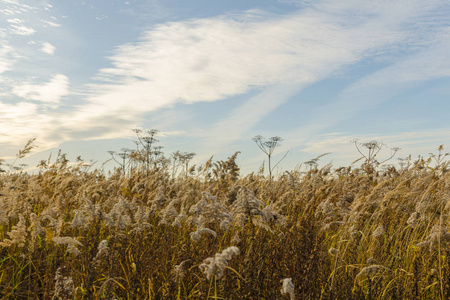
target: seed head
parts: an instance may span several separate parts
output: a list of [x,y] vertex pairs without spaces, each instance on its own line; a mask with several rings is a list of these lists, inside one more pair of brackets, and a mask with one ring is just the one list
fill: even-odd
[[384,235],[385,231],[383,225],[379,225],[372,234],[372,237],[376,238]]
[[206,276],[209,281],[213,275],[214,276],[219,279],[223,276],[224,268],[228,266],[228,262],[232,257],[234,255],[239,255],[240,253],[239,249],[235,246],[231,246],[222,251],[222,253],[216,253],[214,257],[206,258],[203,263],[199,267]]
[[57,269],[57,270],[55,278],[55,291],[53,299],[57,299],[68,300],[73,298],[74,286],[74,285],[73,281],[71,277],[64,277],[61,273],[61,267]]
[[293,300],[295,299],[295,290],[294,286],[292,282],[292,278],[286,278],[281,281],[282,283],[282,287],[280,291],[282,295],[288,294],[290,295],[290,299]]
[[334,256],[338,256],[340,253],[340,251],[338,249],[334,248],[330,248],[328,252],[332,255]]
[[192,232],[191,231],[190,236],[192,240],[197,242],[200,241],[202,235],[207,233],[215,237],[217,237],[217,236],[216,232],[208,228],[199,228],[194,232]]
[[355,276],[358,278],[364,276],[371,278],[375,277],[375,276],[381,268],[381,266],[379,265],[370,265],[372,266],[365,267]]

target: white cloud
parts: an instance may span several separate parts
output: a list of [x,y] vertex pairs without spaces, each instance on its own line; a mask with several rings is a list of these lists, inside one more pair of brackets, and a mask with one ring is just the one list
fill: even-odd
[[[2,130],[0,136],[0,143],[2,144],[2,148],[6,148],[9,145],[18,145],[23,144],[25,140],[38,134],[42,129],[40,122],[41,117],[37,113],[37,105],[29,103],[5,104],[0,101],[0,127]],[[29,136],[24,138],[24,132],[28,132]]]
[[[178,102],[192,103],[200,101],[216,101],[226,97],[245,93],[255,88],[281,84],[313,82],[319,79],[323,68],[334,70],[361,58],[365,51],[397,41],[398,37],[387,35],[387,29],[375,30],[375,25],[384,20],[376,19],[348,28],[347,20],[331,15],[317,15],[302,12],[285,17],[265,16],[261,17],[253,13],[237,16],[226,16],[160,25],[145,34],[138,43],[122,45],[111,59],[114,67],[100,70],[99,77],[117,84],[103,84],[95,86],[98,95],[90,99],[93,106],[101,106],[109,110],[121,111],[138,107],[149,111]],[[152,95],[150,102],[148,95]]]
[[35,33],[35,30],[32,28],[21,25],[10,25],[10,29],[13,34],[22,35],[31,35]]
[[[251,92],[260,93],[232,110],[231,114],[220,119],[202,136],[212,141],[217,135],[228,137],[219,143],[225,144],[240,138],[247,130],[306,86],[332,76],[349,66],[369,57],[385,57],[388,53],[415,55],[422,64],[415,64],[415,71],[433,73],[448,46],[443,45],[441,51],[430,36],[435,27],[442,27],[434,15],[447,1],[441,0],[368,1],[364,0],[335,1],[329,0],[310,3],[302,9],[287,15],[272,15],[259,11],[252,11],[239,14],[161,24],[144,33],[138,41],[118,47],[110,58],[111,66],[98,71],[97,78],[104,81],[91,86],[91,93],[84,103],[69,112],[52,115],[53,128],[43,124],[45,136],[59,137],[61,141],[75,138],[117,138],[141,123],[142,117],[147,113],[179,103],[211,102]],[[360,97],[372,92],[375,96],[390,81],[382,79],[392,70],[387,69],[385,73],[367,79],[366,83],[375,78],[379,84],[367,90],[362,81],[348,88],[336,105],[330,107],[340,118],[323,119],[325,123],[311,126],[329,126],[343,119],[346,112],[343,108],[366,109],[368,101],[362,102]],[[68,93],[68,78],[59,74],[43,85],[26,84],[14,87],[13,92],[24,99],[56,104]],[[412,68],[407,66],[407,59],[402,59],[406,66],[396,73],[396,78],[413,77]],[[429,61],[430,56],[420,56],[423,47],[439,55],[439,60]],[[446,75],[445,68],[438,68],[437,77]],[[353,96],[352,100],[344,100],[347,95]],[[37,115],[42,116],[42,112],[38,110]]]
[[[2,135],[0,135],[0,140],[5,136],[14,137],[16,133],[22,133],[21,130],[26,129],[22,127],[29,127],[27,126],[22,126],[28,124],[29,120],[32,120],[31,116],[37,113],[37,105],[30,103],[26,103],[22,102],[15,104],[5,104],[0,101],[0,120],[2,131]],[[5,142],[11,141],[8,138]]]
[[38,151],[43,151],[58,146],[62,140],[57,136],[59,125],[63,117],[42,109],[37,103],[21,102],[14,104],[9,104],[0,102],[0,128],[2,129],[0,133],[0,143],[2,150],[1,155],[9,156],[17,153],[18,148],[23,146],[30,138],[37,138]]
[[289,85],[278,85],[265,89],[257,95],[251,98],[243,104],[232,111],[229,117],[219,121],[205,132],[201,134],[205,141],[202,147],[206,153],[216,153],[225,148],[230,143],[241,138],[246,135],[246,129],[251,128],[259,122],[263,116],[268,114],[278,106],[288,101],[299,89],[298,85],[291,84]]
[[341,94],[333,101],[329,104],[317,108],[312,118],[318,121],[302,127],[294,129],[290,135],[295,136],[299,131],[306,139],[313,136],[318,133],[323,129],[332,127],[342,121],[350,119],[360,112],[381,104],[388,101],[419,84],[432,80],[440,78],[450,77],[450,57],[447,55],[450,48],[450,36],[448,28],[442,29],[421,42],[425,42],[430,40],[434,41],[431,45],[420,50],[415,53],[398,58],[396,62],[386,67],[372,73],[356,81],[343,90]]
[[55,47],[51,44],[47,42],[45,42],[42,44],[42,48],[40,50],[45,53],[51,55],[53,55],[55,50]]
[[45,26],[56,27],[60,27],[61,25],[61,24],[53,22],[52,21],[42,20],[42,21],[45,25],[43,26],[47,27]]
[[12,65],[14,60],[12,57],[13,48],[10,46],[6,44],[2,45],[0,45],[0,74],[1,74],[6,71],[9,70]]
[[3,9],[1,10],[0,11],[1,13],[8,16],[10,15],[14,15],[15,13],[15,12],[9,9]]
[[7,22],[15,24],[19,24],[23,22],[23,20],[16,18],[12,19],[8,19]]
[[41,85],[33,85],[27,84],[15,86],[12,91],[14,94],[25,99],[38,101],[51,104],[59,103],[62,97],[68,95],[69,91],[69,80],[66,76],[61,74],[56,74],[58,75],[53,76],[49,82],[45,84]]
[[27,11],[32,10],[37,8],[28,5],[19,3],[19,1],[15,0],[2,0],[2,2],[8,4],[10,9],[14,9],[16,13],[26,12]]
[[[105,82],[92,86],[93,96],[89,97],[87,104],[79,107],[73,118],[86,126],[96,126],[103,115],[110,119],[135,125],[145,113],[180,103],[210,102],[260,89],[261,94],[234,110],[230,116],[226,116],[204,134],[206,138],[215,136],[213,131],[222,132],[229,136],[228,142],[232,141],[257,123],[265,116],[307,85],[331,76],[348,66],[368,57],[396,51],[402,47],[419,45],[432,29],[418,26],[446,1],[433,0],[425,4],[420,0],[384,1],[376,7],[371,1],[351,1],[347,2],[321,1],[297,12],[286,16],[269,15],[259,11],[179,22],[172,22],[159,25],[144,34],[138,42],[120,46],[110,58],[113,67],[100,70],[97,78]],[[278,98],[272,91],[282,90],[288,86],[290,90]],[[103,133],[113,137],[114,132]]]

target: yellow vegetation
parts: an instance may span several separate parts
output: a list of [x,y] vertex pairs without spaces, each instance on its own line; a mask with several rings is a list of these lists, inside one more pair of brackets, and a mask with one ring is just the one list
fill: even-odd
[[[333,171],[329,165],[320,169],[314,168],[304,173],[297,171],[287,172],[270,180],[257,172],[239,177],[234,155],[227,161],[207,164],[185,176],[174,176],[169,164],[149,169],[136,167],[125,174],[123,167],[108,175],[96,170],[85,170],[81,163],[70,166],[65,159],[56,164],[42,164],[45,168],[38,174],[6,172],[0,175],[0,295],[4,299],[208,299],[333,299],[448,299],[450,295],[450,250],[449,246],[450,178],[448,163],[419,160],[402,168],[368,173],[362,169],[342,168]],[[142,166],[151,165],[148,160]]]

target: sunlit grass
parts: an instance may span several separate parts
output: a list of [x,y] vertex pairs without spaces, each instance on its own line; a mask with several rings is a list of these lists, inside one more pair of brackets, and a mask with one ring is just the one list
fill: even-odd
[[320,169],[316,166],[307,172],[291,171],[272,178],[256,173],[241,176],[236,161],[237,153],[225,161],[209,162],[199,168],[188,168],[186,160],[181,162],[183,173],[177,172],[171,161],[158,160],[141,151],[141,160],[125,162],[111,174],[86,168],[83,163],[69,164],[64,155],[57,156],[56,163],[42,162],[40,174],[32,175],[18,171],[4,172],[0,177],[0,296],[5,299],[312,299],[448,299],[450,295],[449,227],[450,179],[447,162],[442,148],[429,160],[410,161],[401,169],[391,168],[383,171],[373,168],[342,168],[334,171],[330,164]]

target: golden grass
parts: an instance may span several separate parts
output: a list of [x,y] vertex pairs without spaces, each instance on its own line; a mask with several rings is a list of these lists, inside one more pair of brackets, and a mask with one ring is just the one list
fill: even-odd
[[260,174],[238,175],[239,170],[235,162],[236,154],[227,161],[207,164],[189,176],[173,176],[169,167],[135,168],[124,176],[122,168],[108,176],[97,170],[84,172],[81,164],[69,167],[66,160],[48,166],[38,175],[6,172],[0,175],[0,294],[3,299],[288,299],[450,299],[450,250],[449,246],[450,176],[447,163],[441,161],[436,167],[431,161],[418,161],[401,170],[369,173],[360,169],[343,168],[334,171],[328,166],[303,173],[292,171],[270,180]]

